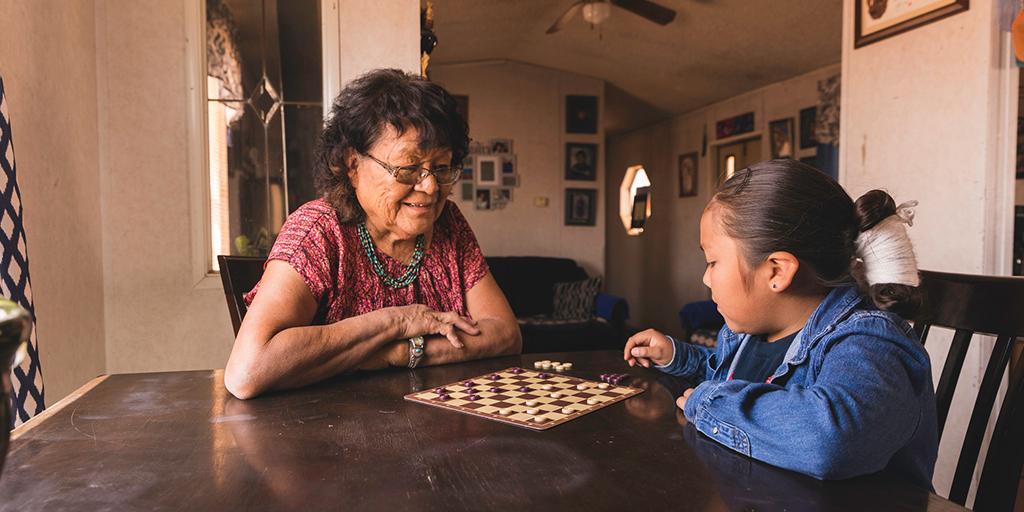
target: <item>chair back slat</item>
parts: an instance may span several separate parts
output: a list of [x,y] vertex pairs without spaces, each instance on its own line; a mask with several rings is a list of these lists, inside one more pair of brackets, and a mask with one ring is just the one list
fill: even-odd
[[926,323],[922,322],[914,322],[913,328],[918,337],[921,344],[924,346],[930,330],[930,325]]
[[262,276],[264,268],[265,258],[257,257],[233,256],[218,255],[218,260],[221,278],[234,332],[237,335],[242,321],[247,311],[247,306],[244,300],[244,295],[254,288]]
[[981,475],[979,489],[974,504],[976,510],[995,510],[1008,511],[1013,510],[1015,497],[1020,483],[1021,473],[1024,466],[1024,438],[1021,434],[1024,430],[1024,365],[1017,365],[1011,377],[1006,396],[999,414],[990,443],[990,448]]
[[959,379],[973,333],[964,329],[956,329],[939,381],[936,388],[936,402],[938,425],[938,436],[941,438],[957,383]]
[[972,413],[955,472],[949,499],[963,505],[966,501],[986,428],[990,418],[996,395],[1012,353],[1012,336],[1004,335],[997,338],[987,365]]
[[[979,392],[974,404],[949,495],[949,499],[962,505],[966,502],[985,431],[994,407],[996,395],[1012,353],[1012,347],[1017,337],[1024,337],[1024,278],[970,275],[935,272],[922,270],[920,289],[923,293],[921,312],[914,320],[915,329],[923,342],[933,326],[955,329],[954,335],[936,391],[938,429],[940,440],[946,423],[956,385],[974,334],[997,336],[993,352],[988,361]],[[1024,460],[1024,437],[1019,434],[1024,428],[1024,392],[1019,375],[1014,377],[1010,390],[1003,398],[993,437],[989,445],[977,496],[976,508],[980,510],[1012,510]],[[1017,368],[1014,374],[1024,373],[1024,368]]]

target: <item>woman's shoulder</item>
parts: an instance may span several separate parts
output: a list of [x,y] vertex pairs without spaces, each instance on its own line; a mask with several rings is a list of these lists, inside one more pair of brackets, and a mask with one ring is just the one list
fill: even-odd
[[316,199],[302,205],[288,216],[277,237],[275,248],[283,249],[289,252],[299,246],[314,245],[324,245],[323,250],[340,242],[341,225],[338,219],[335,209],[325,199]]
[[312,231],[321,232],[328,232],[337,230],[340,226],[336,211],[327,201],[321,198],[306,203],[302,205],[289,215],[281,230],[281,234],[293,234],[304,235]]

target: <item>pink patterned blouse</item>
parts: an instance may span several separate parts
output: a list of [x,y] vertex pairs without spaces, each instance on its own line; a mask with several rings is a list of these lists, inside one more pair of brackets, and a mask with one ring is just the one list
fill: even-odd
[[[303,205],[288,217],[269,254],[268,261],[274,259],[288,262],[304,280],[318,303],[318,309],[313,321],[314,325],[327,324],[387,307],[421,303],[437,311],[453,311],[467,317],[466,293],[487,274],[488,268],[473,232],[455,204],[449,200],[434,227],[433,239],[424,254],[418,278],[406,288],[392,289],[384,285],[376,274],[359,238],[356,223],[341,224],[333,207],[322,198]],[[404,273],[405,266],[375,248],[379,260],[390,275],[397,277]],[[243,297],[247,305],[251,303],[259,289],[258,285]]]

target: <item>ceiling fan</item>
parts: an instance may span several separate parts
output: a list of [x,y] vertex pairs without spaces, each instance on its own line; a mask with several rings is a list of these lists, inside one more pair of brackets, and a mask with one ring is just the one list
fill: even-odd
[[676,16],[676,11],[665,7],[649,0],[578,0],[567,9],[551,26],[545,33],[551,34],[561,30],[581,9],[584,20],[592,25],[598,25],[607,19],[610,15],[612,5],[624,9],[662,26],[666,25],[674,20]]

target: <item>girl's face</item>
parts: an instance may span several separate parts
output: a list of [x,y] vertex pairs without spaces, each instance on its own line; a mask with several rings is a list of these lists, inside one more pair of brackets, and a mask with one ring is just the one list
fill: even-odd
[[760,334],[767,332],[773,294],[767,291],[766,263],[762,263],[752,270],[747,263],[739,243],[724,232],[720,219],[721,206],[712,205],[703,212],[700,224],[700,240],[707,264],[702,282],[711,289],[712,297],[730,329],[740,333]]

